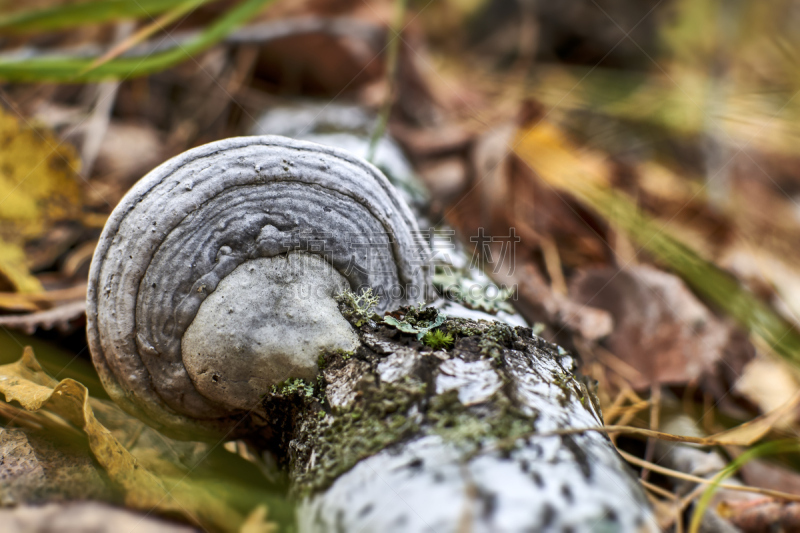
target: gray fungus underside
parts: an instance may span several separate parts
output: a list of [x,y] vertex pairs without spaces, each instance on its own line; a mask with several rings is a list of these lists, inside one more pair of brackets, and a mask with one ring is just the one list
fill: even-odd
[[320,257],[312,254],[291,253],[286,256],[256,259],[242,264],[222,281],[214,292],[204,301],[182,340],[183,362],[193,382],[205,397],[243,409],[249,409],[258,404],[265,391],[292,376],[314,382],[318,371],[317,364],[320,353],[328,351],[353,351],[357,346],[358,340],[354,331],[338,310],[335,296],[348,287],[347,280]]
[[[362,347],[353,358],[334,360],[324,371],[327,399],[333,410],[320,422],[308,415],[290,446],[294,459],[292,476],[298,486],[325,474],[323,470],[344,460],[342,433],[353,430],[346,417],[359,413],[361,424],[375,423],[373,405],[383,401],[398,402],[399,393],[423,384],[423,393],[387,416],[388,427],[404,427],[395,437],[322,484],[303,499],[297,516],[301,533],[340,531],[395,533],[436,532],[610,531],[621,532],[649,532],[658,530],[641,486],[605,434],[590,431],[569,435],[535,435],[564,429],[602,426],[595,398],[576,374],[573,358],[521,327],[513,344],[494,357],[481,355],[475,337],[462,339],[451,350],[433,352],[417,344],[409,346],[394,330],[361,328]],[[492,433],[509,427],[502,422],[511,412],[519,438],[492,447]],[[320,431],[319,426],[335,426],[338,416],[347,430]],[[327,450],[337,457],[329,462],[322,455]],[[456,424],[450,426],[445,422],[456,413]]]
[[319,256],[341,275],[353,290],[402,288],[381,300],[381,310],[426,298],[430,285],[427,248],[415,240],[417,226],[413,216],[381,172],[362,160],[338,149],[275,136],[229,138],[190,150],[160,165],[137,183],[114,210],[105,227],[92,262],[87,299],[88,339],[95,365],[109,395],[126,410],[171,435],[184,438],[233,437],[253,430],[243,418],[242,401],[226,402],[220,395],[209,397],[195,384],[184,363],[181,340],[206,300],[226,277],[246,263],[298,251]]

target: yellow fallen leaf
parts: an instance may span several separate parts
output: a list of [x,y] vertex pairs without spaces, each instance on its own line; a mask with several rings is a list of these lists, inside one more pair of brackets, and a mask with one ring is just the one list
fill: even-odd
[[[30,273],[28,269],[25,253],[21,246],[7,242],[0,238],[0,285],[8,285],[14,290],[21,293],[32,293],[41,292],[44,290],[39,280]],[[30,309],[23,310],[35,310],[39,307],[34,307]]]
[[0,109],[0,209],[0,221],[5,229],[21,233],[22,237],[33,237],[39,235],[54,221],[78,217],[81,207],[81,189],[78,179],[79,161],[73,148],[60,140],[48,130],[25,125],[12,115]]
[[106,471],[110,480],[123,491],[126,506],[148,512],[154,510],[164,513],[176,513],[186,517],[200,527],[217,531],[237,531],[244,522],[244,516],[210,493],[195,486],[183,477],[174,477],[170,480],[156,475],[145,467],[96,419],[90,403],[87,389],[75,380],[65,379],[59,382],[47,375],[35,358],[32,350],[28,346],[20,360],[14,363],[0,366],[0,392],[8,403],[14,401],[27,411],[36,412],[43,409],[56,414],[83,431],[87,438],[91,450],[99,465]]
[[38,280],[29,273],[22,245],[26,240],[40,236],[56,221],[79,218],[81,209],[81,189],[78,177],[79,161],[72,147],[58,139],[51,131],[24,124],[11,114],[0,109],[0,278],[4,278],[2,285],[8,285],[18,292],[39,292],[43,290]]

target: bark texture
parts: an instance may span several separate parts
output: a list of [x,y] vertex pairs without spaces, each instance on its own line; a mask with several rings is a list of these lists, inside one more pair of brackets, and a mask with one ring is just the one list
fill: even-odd
[[435,351],[394,328],[369,322],[358,329],[362,345],[354,354],[327,354],[321,362],[323,369],[308,410],[299,412],[289,447],[293,488],[302,501],[298,514],[300,532],[355,531],[366,532],[469,531],[653,531],[657,529],[643,491],[605,434],[591,431],[568,435],[551,435],[554,431],[603,425],[592,384],[576,373],[575,361],[564,350],[533,335],[530,329],[494,322],[449,318],[442,327],[456,339],[453,348]]

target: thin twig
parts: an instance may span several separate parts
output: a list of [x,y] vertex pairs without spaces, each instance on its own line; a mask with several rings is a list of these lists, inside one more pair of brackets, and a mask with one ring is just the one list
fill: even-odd
[[396,6],[395,17],[391,29],[391,33],[387,47],[386,75],[389,87],[387,96],[379,115],[376,127],[371,136],[367,160],[373,163],[378,143],[384,133],[387,125],[390,113],[394,103],[396,88],[396,78],[399,53],[399,47],[402,40],[400,34],[405,17],[407,0],[396,0]]
[[142,42],[157,32],[162,30],[186,14],[196,9],[211,0],[187,0],[168,11],[149,24],[145,26],[115,45],[91,64],[83,73],[93,70],[107,62],[120,56],[138,44]]

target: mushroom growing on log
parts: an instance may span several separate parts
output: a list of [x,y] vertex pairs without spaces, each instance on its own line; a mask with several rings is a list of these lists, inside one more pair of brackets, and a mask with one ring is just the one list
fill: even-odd
[[[155,168],[128,193],[109,218],[91,265],[87,307],[89,344],[95,364],[108,394],[126,410],[168,434],[179,438],[217,440],[248,436],[260,438],[288,470],[294,493],[300,500],[300,531],[454,531],[458,530],[649,531],[655,528],[645,496],[606,436],[593,431],[566,435],[562,430],[600,426],[603,420],[590,385],[576,374],[572,357],[523,328],[502,323],[436,316],[436,309],[409,306],[431,298],[429,251],[420,239],[414,217],[384,176],[374,166],[342,150],[276,136],[230,138],[191,150]],[[396,324],[436,324],[445,341],[437,351],[420,343],[417,336],[380,321],[384,311],[393,311]],[[369,288],[380,296],[371,307],[340,295],[361,295]]]
[[108,219],[92,262],[87,299],[88,337],[93,359],[107,391],[124,409],[176,437],[233,437],[251,432],[259,416],[242,417],[271,386],[292,377],[313,379],[320,350],[353,349],[357,338],[337,311],[333,297],[345,287],[385,289],[381,310],[426,298],[430,280],[425,247],[414,241],[416,224],[408,208],[398,199],[387,179],[370,165],[342,151],[278,136],[231,138],[189,150],[150,172],[127,194]]

